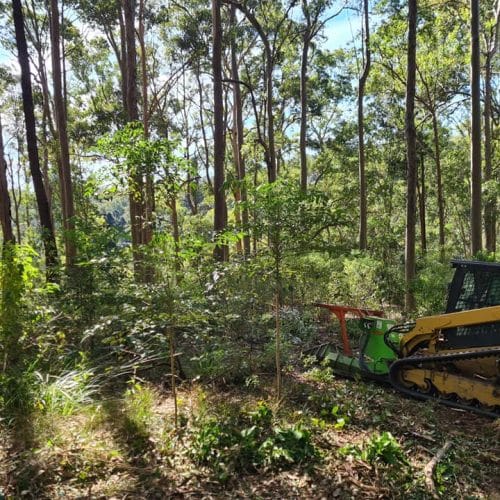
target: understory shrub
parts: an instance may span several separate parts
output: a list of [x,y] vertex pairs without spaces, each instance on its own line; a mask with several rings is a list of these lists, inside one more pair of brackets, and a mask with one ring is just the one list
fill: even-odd
[[265,402],[260,402],[253,411],[241,412],[236,415],[227,415],[223,418],[212,416],[202,416],[195,420],[191,432],[190,457],[199,465],[209,466],[221,481],[227,480],[231,471],[251,471],[263,466],[283,468],[317,459],[317,452],[312,442],[311,430],[299,424],[283,427],[274,422],[273,412]]
[[362,446],[350,445],[340,448],[339,453],[342,455],[350,455],[369,463],[381,462],[392,465],[403,464],[407,464],[408,461],[401,447],[398,442],[390,432],[384,432],[381,434],[373,434]]

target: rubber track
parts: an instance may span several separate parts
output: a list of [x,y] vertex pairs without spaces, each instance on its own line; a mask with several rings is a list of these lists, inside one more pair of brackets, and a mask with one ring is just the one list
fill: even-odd
[[500,418],[500,408],[493,411],[484,408],[462,403],[448,399],[442,399],[438,396],[429,395],[406,387],[399,382],[397,376],[401,370],[405,367],[417,365],[423,365],[436,363],[478,359],[489,357],[500,356],[500,347],[493,349],[463,352],[456,354],[447,354],[431,356],[420,355],[418,354],[394,361],[391,365],[389,373],[389,379],[394,388],[403,393],[422,400],[433,400],[441,404],[456,408],[462,409],[486,416],[496,418]]

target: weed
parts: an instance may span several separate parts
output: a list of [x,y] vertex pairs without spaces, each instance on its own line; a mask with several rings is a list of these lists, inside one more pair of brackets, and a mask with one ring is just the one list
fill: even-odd
[[324,383],[326,384],[334,382],[334,376],[332,368],[328,366],[324,367],[315,367],[305,373],[305,376],[308,380],[320,383]]
[[126,415],[126,421],[127,425],[133,428],[134,433],[138,433],[142,435],[148,434],[149,427],[154,417],[153,408],[155,397],[153,390],[134,379],[129,380],[129,386],[125,393],[124,402],[124,408]]
[[289,428],[283,428],[277,427],[273,429],[273,435],[265,440],[260,447],[259,451],[262,456],[262,462],[266,465],[284,466],[288,464],[294,464],[301,463],[308,459],[312,459],[316,457],[317,453],[311,441],[311,432],[299,424]]
[[241,413],[231,418],[219,419],[212,417],[197,419],[191,434],[191,443],[189,452],[192,458],[196,463],[211,467],[220,481],[226,480],[230,470],[242,471],[255,470],[258,466],[283,467],[314,459],[317,455],[311,437],[311,431],[299,424],[289,427],[273,426],[273,412],[265,402],[259,402],[254,410]]
[[99,388],[98,383],[94,380],[92,371],[71,370],[64,373],[58,376],[45,375],[39,372],[33,372],[37,381],[36,392],[35,407],[44,413],[49,414],[56,414],[64,416],[72,415],[76,410],[86,404],[90,404],[93,397]]
[[350,455],[369,463],[381,462],[392,465],[399,464],[407,464],[408,462],[404,453],[397,441],[390,432],[384,432],[381,434],[375,434],[361,447],[354,445],[349,445],[342,448],[338,451],[342,455]]
[[333,424],[336,429],[342,429],[350,422],[353,411],[350,405],[337,403],[329,394],[320,393],[316,393],[309,396],[308,399],[312,405],[314,410],[319,413],[319,417],[313,417],[312,421],[315,426],[324,427],[328,424]]

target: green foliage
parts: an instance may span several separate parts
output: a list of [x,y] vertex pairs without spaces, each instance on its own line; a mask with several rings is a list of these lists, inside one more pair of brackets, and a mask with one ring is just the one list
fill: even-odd
[[126,417],[127,427],[132,428],[136,434],[147,435],[154,416],[153,410],[153,406],[156,399],[156,394],[152,389],[145,385],[140,383],[133,378],[128,382],[128,387],[124,395],[124,410]]
[[351,455],[369,463],[381,462],[392,465],[407,463],[407,459],[398,442],[390,432],[384,432],[381,434],[374,434],[361,447],[354,445],[349,445],[340,449],[339,452],[342,455]]
[[319,367],[317,366],[306,372],[306,377],[310,380],[321,383],[327,384],[332,382],[335,377],[332,368],[328,366],[323,366]]
[[248,207],[255,211],[256,217],[252,230],[257,237],[269,236],[271,254],[276,258],[280,259],[287,254],[299,254],[307,252],[318,247],[324,249],[324,244],[320,241],[324,231],[329,228],[341,226],[346,223],[345,214],[341,207],[334,205],[329,197],[323,191],[311,189],[306,193],[302,192],[296,182],[292,182],[284,177],[273,183],[260,185],[252,194],[254,198],[253,204]]
[[418,315],[428,315],[442,313],[445,309],[446,302],[448,291],[448,284],[450,283],[453,273],[451,266],[447,263],[441,262],[436,255],[430,255],[419,262],[419,268],[414,286],[415,296],[418,303]]
[[259,402],[254,410],[223,418],[210,416],[196,420],[192,429],[190,455],[197,464],[209,466],[221,481],[227,480],[230,471],[238,471],[253,470],[261,466],[278,467],[282,468],[307,461],[314,460],[317,456],[317,452],[312,442],[311,432],[300,424],[289,427],[273,426],[273,412],[265,402]]
[[132,175],[139,173],[156,173],[161,168],[167,169],[171,166],[173,159],[172,153],[173,147],[172,142],[165,139],[149,139],[145,136],[142,124],[139,122],[130,122],[110,136],[100,139],[97,144],[99,150],[111,159],[117,159],[123,168],[122,172]]
[[78,369],[65,372],[56,376],[44,375],[37,371],[33,372],[35,381],[34,388],[35,392],[34,397],[34,402],[35,408],[46,414],[54,416],[58,415],[65,416],[70,416],[85,405],[89,405],[98,392],[100,385],[90,370],[82,370]]
[[32,370],[11,370],[0,373],[0,420],[4,420],[9,424],[15,424],[17,417],[29,417],[33,409],[34,394],[34,390],[36,386],[36,381]]
[[343,401],[341,395],[337,394],[333,394],[328,391],[317,389],[308,396],[308,402],[311,408],[312,417],[311,421],[316,427],[323,428],[331,424],[336,430],[341,430],[350,423],[355,409],[350,405]]
[[333,277],[329,290],[331,296],[339,302],[360,307],[380,308],[385,304],[400,304],[403,296],[403,283],[399,267],[372,256],[354,251],[350,256],[341,259],[341,267]]
[[36,384],[33,371],[35,347],[31,335],[39,318],[39,309],[44,300],[44,295],[53,288],[48,284],[43,290],[35,288],[39,284],[40,272],[36,262],[37,254],[32,248],[26,245],[4,245],[0,265],[0,348],[2,368],[0,375],[0,411],[9,419],[18,414],[27,414],[31,411]]
[[0,326],[0,342],[13,347],[23,334],[23,327],[22,323],[25,316],[26,296],[27,292],[33,290],[40,275],[39,269],[35,262],[37,254],[31,247],[23,245],[7,245],[3,248],[0,266],[0,288],[1,294],[0,311],[2,320]]

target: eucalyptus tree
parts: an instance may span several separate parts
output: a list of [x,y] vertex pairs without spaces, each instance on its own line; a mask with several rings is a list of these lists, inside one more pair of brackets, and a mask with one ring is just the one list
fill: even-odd
[[480,47],[479,32],[480,34],[480,15],[479,0],[470,0],[470,35],[471,39],[470,60],[471,115],[471,150],[470,154],[471,164],[471,213],[470,217],[471,225],[471,254],[475,255],[482,250],[482,201],[481,196],[482,182],[481,153],[481,99],[480,78],[481,74]]
[[[417,37],[419,49],[417,58],[416,93],[415,97],[419,119],[418,126],[422,129],[430,125],[430,149],[420,141],[419,147],[426,155],[430,155],[434,164],[435,194],[438,219],[438,242],[443,257],[446,240],[446,186],[443,179],[442,157],[443,153],[443,129],[442,122],[450,119],[454,112],[461,109],[464,95],[467,91],[466,54],[463,45],[460,41],[461,35],[466,28],[465,22],[452,6],[444,5],[438,8],[430,2],[422,1],[419,8],[419,17],[421,21],[418,26]],[[390,82],[402,100],[402,93],[407,83],[404,53],[404,39],[405,25],[401,15],[395,11],[390,18],[378,28],[374,35],[373,43],[375,50],[377,80]],[[421,139],[427,136],[422,130]]]
[[419,44],[422,54],[418,61],[417,70],[417,78],[420,88],[416,96],[417,103],[427,112],[426,120],[430,116],[432,133],[433,157],[435,165],[436,185],[439,231],[439,245],[442,259],[444,256],[446,207],[443,182],[442,163],[441,128],[441,120],[461,105],[463,100],[461,96],[466,92],[465,63],[466,55],[462,45],[458,41],[460,34],[464,27],[463,23],[457,21],[455,16],[451,22],[450,11],[445,8],[442,12],[437,11],[430,3],[423,3],[420,13],[425,23],[419,34]]
[[63,219],[66,267],[70,268],[75,264],[76,250],[74,239],[75,221],[75,214],[70,159],[70,153],[67,126],[67,114],[65,101],[63,93],[63,79],[61,65],[61,59],[60,14],[57,0],[50,0],[50,21],[52,76],[53,84],[54,111],[57,133],[57,155],[59,167],[59,180],[61,195],[61,204]]
[[405,253],[405,308],[409,313],[415,309],[415,299],[413,291],[413,282],[415,278],[415,227],[417,168],[415,112],[416,67],[417,19],[417,0],[408,0],[408,34],[407,57],[406,109],[405,118],[405,131],[407,146],[407,191]]
[[496,252],[497,198],[495,184],[498,184],[498,172],[496,178],[493,166],[492,110],[493,92],[493,64],[498,49],[500,26],[500,0],[496,0],[495,4],[489,7],[485,21],[483,24],[484,56],[484,179],[485,183],[484,218],[485,246],[487,251],[492,252]]
[[275,2],[271,0],[267,0],[256,5],[251,1],[223,0],[226,4],[234,5],[245,17],[258,35],[263,47],[265,62],[264,80],[265,84],[265,106],[266,110],[265,117],[266,124],[264,133],[259,132],[259,141],[264,150],[265,161],[267,168],[269,182],[274,182],[277,177],[277,154],[275,136],[274,80],[273,82],[274,71],[284,44],[288,43],[291,37],[295,36],[294,30],[295,26],[289,15],[298,0],[291,0],[284,5],[280,2]]
[[300,122],[299,143],[301,174],[300,179],[301,188],[304,192],[307,191],[308,174],[307,161],[307,126],[308,104],[308,82],[309,52],[313,41],[328,22],[340,14],[343,10],[343,6],[335,12],[329,15],[325,16],[325,12],[333,6],[333,0],[301,0],[301,7],[303,18],[303,23],[300,29],[302,40],[302,46],[300,63],[301,67],[300,72]]
[[[50,160],[57,137],[56,127],[54,123],[54,117],[47,65],[50,58],[50,44],[49,13],[46,5],[41,5],[33,0],[24,7],[26,34],[31,51],[30,58],[34,70],[35,80],[41,91],[41,105],[42,109],[41,130],[38,136],[41,151],[42,169],[48,201],[52,214],[53,192],[50,173]],[[61,172],[60,155],[56,154],[57,170]]]
[[[227,221],[227,211],[224,187],[224,165],[225,145],[224,122],[224,111],[222,81],[222,39],[223,35],[222,31],[221,10],[220,0],[212,0],[212,20],[213,28],[212,35],[213,39],[212,58],[213,85],[214,103],[214,195],[215,199],[214,208],[214,234],[216,239],[220,237],[221,233],[226,229]],[[214,251],[214,256],[216,260],[223,261],[228,259],[228,247],[216,241],[216,245]]]
[[3,244],[11,243],[15,241],[12,225],[10,195],[7,180],[7,164],[5,159],[3,135],[1,116],[0,117],[0,222],[2,230],[3,240]]
[[58,262],[56,240],[48,201],[44,185],[43,177],[40,166],[36,134],[36,126],[30,70],[29,56],[24,27],[24,17],[20,0],[12,0],[12,10],[14,23],[19,65],[21,69],[21,83],[26,133],[26,140],[30,167],[42,230],[42,239],[44,244],[47,273],[47,278],[53,280],[56,276],[56,267]]
[[[239,64],[237,50],[238,27],[236,16],[236,7],[232,4],[230,7],[231,34],[230,47],[231,75],[233,94],[233,103],[232,101],[233,112],[232,144],[238,184],[235,191],[237,204],[240,203],[236,208],[236,214],[244,232],[243,241],[243,251],[246,257],[250,254],[250,236],[248,232],[249,226],[249,213],[247,201],[246,171],[245,164],[245,159],[243,154],[244,136],[243,102],[239,70]],[[242,207],[240,216],[240,207]]]
[[366,169],[365,165],[366,161],[365,155],[364,132],[364,99],[365,89],[371,66],[370,26],[369,19],[369,4],[368,0],[363,0],[362,19],[363,17],[363,68],[358,81],[358,147],[359,169],[359,210],[360,214],[359,227],[359,249],[364,251],[367,247],[367,202]]
[[[122,113],[114,127],[140,120],[139,103],[140,97],[138,77],[138,67],[136,25],[138,7],[135,0],[112,0],[108,2],[93,2],[86,0],[75,0],[75,4],[81,19],[103,32],[106,39],[115,56],[120,72],[119,82],[121,91]],[[148,189],[148,179],[144,172],[136,171],[130,173],[128,180],[128,192],[130,216],[130,224],[135,274],[137,279],[148,281],[152,279],[152,270],[144,262],[144,246],[150,243],[152,238],[152,209],[154,202],[151,198],[154,194],[152,188]],[[148,110],[143,107],[142,113],[147,115],[146,124],[149,118]]]

